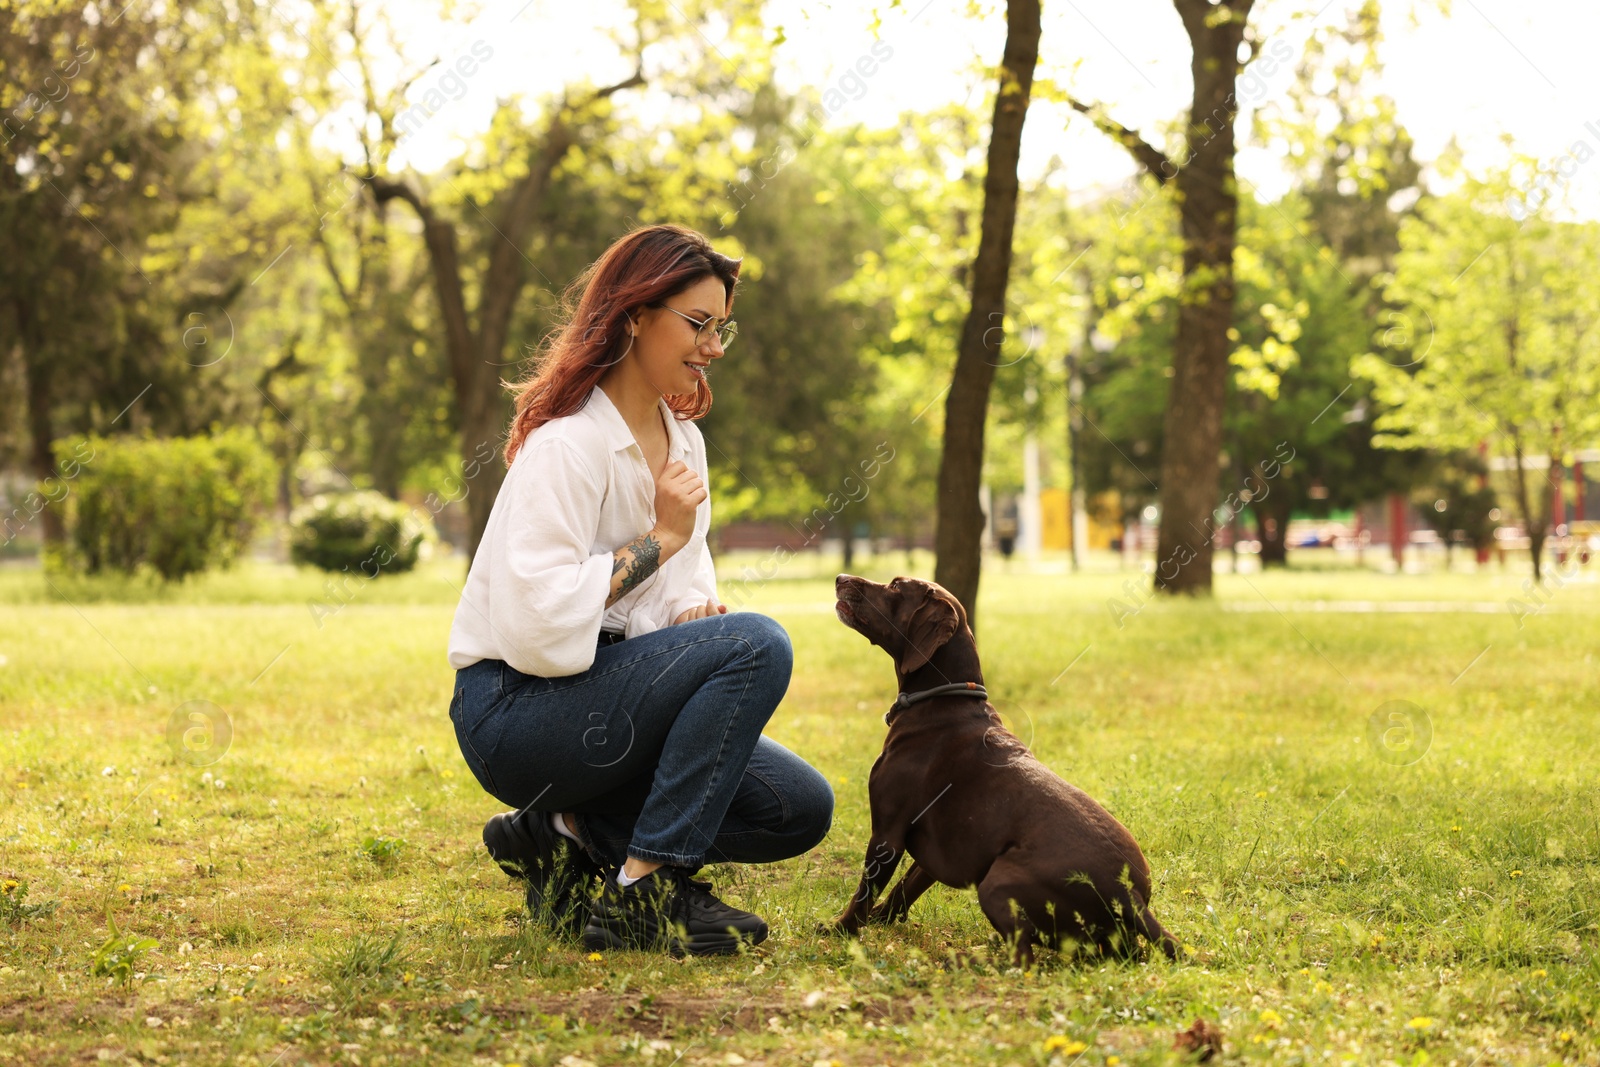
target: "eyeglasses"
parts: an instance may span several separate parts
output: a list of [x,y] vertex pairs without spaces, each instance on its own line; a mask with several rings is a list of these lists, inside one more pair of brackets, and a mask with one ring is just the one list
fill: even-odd
[[699,346],[709,344],[714,333],[725,351],[732,343],[737,335],[737,325],[735,321],[730,320],[718,326],[713,325],[716,319],[696,320],[689,315],[663,304],[651,305],[667,310],[693,324],[696,328],[695,342]]

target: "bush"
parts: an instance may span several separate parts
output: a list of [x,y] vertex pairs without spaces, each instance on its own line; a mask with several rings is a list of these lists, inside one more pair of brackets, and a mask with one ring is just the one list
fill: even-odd
[[326,571],[352,571],[372,579],[383,573],[397,573],[411,570],[420,558],[424,545],[432,540],[431,523],[417,516],[413,510],[371,490],[351,493],[319,495],[296,511],[291,521],[291,558],[298,563],[309,564]]
[[272,492],[273,467],[270,458],[252,436],[238,429],[211,436],[177,438],[75,437],[55,442],[54,449],[64,479],[66,543],[50,564],[91,574],[109,570],[132,574],[147,566],[167,581],[179,580],[215,565],[228,566],[252,538],[262,507]]

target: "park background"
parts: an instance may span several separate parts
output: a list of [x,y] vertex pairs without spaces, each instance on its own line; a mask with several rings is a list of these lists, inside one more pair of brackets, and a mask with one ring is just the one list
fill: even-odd
[[[1120,6],[683,4],[136,3],[5,5],[0,343],[0,1061],[597,1063],[1162,1062],[1195,1016],[1221,1025],[1227,1058],[1300,1062],[1595,1062],[1597,565],[1600,542],[1600,123],[1590,49],[1600,16],[1582,4],[1144,0]],[[449,618],[498,482],[507,393],[559,316],[561,290],[617,236],[657,220],[691,225],[743,262],[736,345],[713,369],[708,441],[722,599],[781,619],[796,642],[797,675],[770,731],[826,771],[840,800],[834,833],[812,856],[771,868],[714,872],[735,900],[774,921],[770,944],[733,962],[589,957],[532,927],[476,839],[493,805],[461,764],[447,720]],[[1025,975],[1008,970],[969,894],[935,890],[905,926],[850,943],[816,933],[852,889],[866,830],[865,780],[894,684],[887,660],[832,619],[832,574],[939,576],[974,609],[994,702],[1017,735],[1131,826],[1155,869],[1156,911],[1189,947],[1180,966],[1052,959]]]

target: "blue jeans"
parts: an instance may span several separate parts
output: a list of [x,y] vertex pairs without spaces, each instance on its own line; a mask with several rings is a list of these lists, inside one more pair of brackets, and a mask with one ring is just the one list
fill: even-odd
[[458,671],[450,712],[464,759],[485,790],[511,807],[571,813],[578,836],[596,858],[613,867],[628,857],[691,868],[707,862],[769,862],[805,853],[822,840],[831,825],[833,794],[825,778],[800,758],[760,733],[788,688],[793,658],[788,636],[777,622],[760,614],[732,612],[691,621],[600,647],[589,671],[556,679],[525,675],[499,660],[484,660]]

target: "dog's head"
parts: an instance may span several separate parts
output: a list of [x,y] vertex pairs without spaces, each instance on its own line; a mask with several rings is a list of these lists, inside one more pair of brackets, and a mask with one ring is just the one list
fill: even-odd
[[886,585],[848,574],[840,574],[836,580],[836,613],[841,621],[887,651],[895,659],[900,675],[908,674],[926,665],[936,652],[962,632],[970,645],[973,639],[964,608],[952,594],[934,582],[899,576]]

